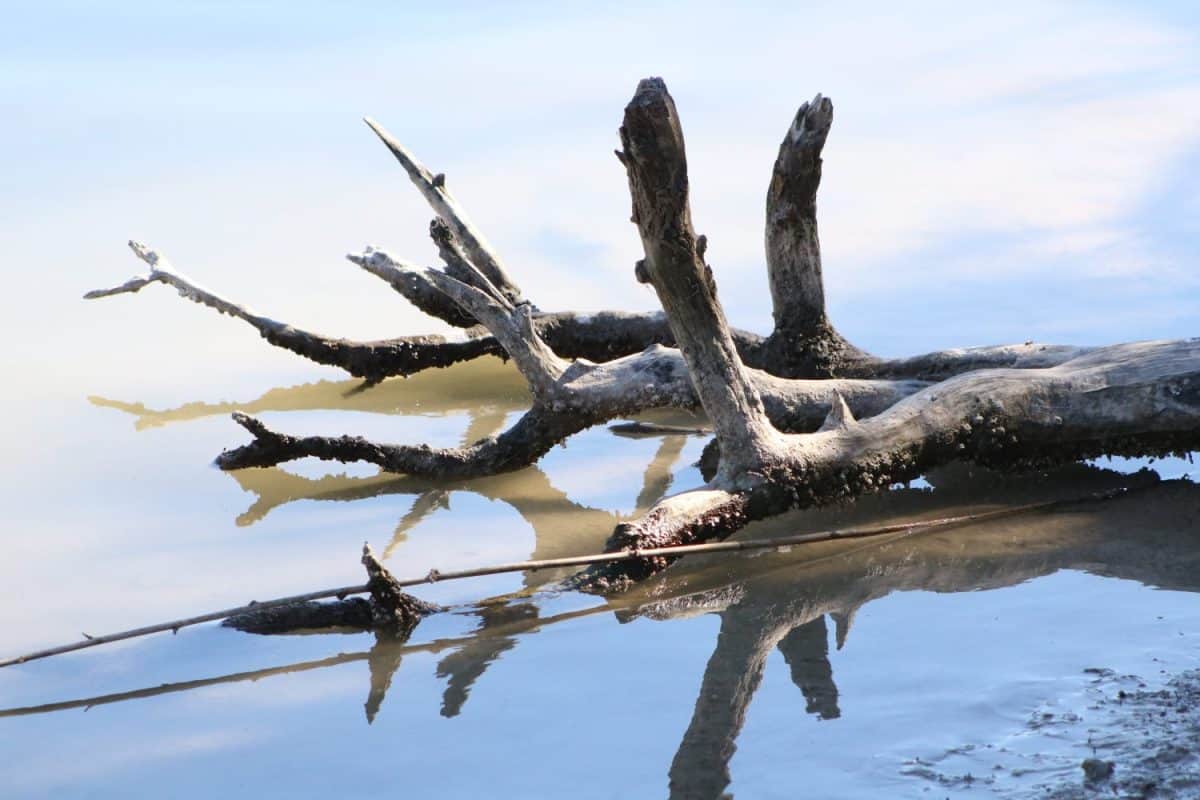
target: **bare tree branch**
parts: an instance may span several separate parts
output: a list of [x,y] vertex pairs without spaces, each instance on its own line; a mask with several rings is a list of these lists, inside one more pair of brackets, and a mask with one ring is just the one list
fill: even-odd
[[499,343],[490,337],[453,343],[438,335],[417,336],[370,342],[359,342],[322,336],[258,314],[248,308],[201,287],[175,270],[158,252],[132,240],[129,244],[136,255],[150,266],[149,274],[135,277],[116,287],[90,291],[84,295],[84,299],[97,299],[118,294],[135,293],[151,283],[162,283],[174,287],[182,297],[242,320],[253,327],[269,342],[319,363],[342,368],[353,375],[375,381],[394,375],[406,375],[432,367],[443,367],[483,355],[503,353]]
[[[868,420],[858,421],[839,396],[832,397],[827,418],[816,433],[786,436],[773,426],[733,347],[710,273],[697,252],[687,207],[687,179],[682,134],[673,102],[660,79],[643,80],[626,111],[621,158],[629,173],[635,216],[647,255],[641,270],[654,284],[681,348],[700,401],[713,423],[722,455],[719,469],[710,485],[664,499],[640,519],[620,526],[608,546],[615,549],[658,547],[726,536],[750,521],[787,510],[881,489],[957,459],[1002,466],[1045,464],[1109,454],[1140,455],[1185,451],[1200,445],[1200,340],[1135,343],[1088,350],[1052,368],[978,370],[921,390]],[[581,577],[607,590],[622,576],[637,578],[666,565],[645,560],[636,565],[609,566]]]
[[727,454],[723,467],[737,474],[761,461],[760,451],[776,439],[759,394],[747,378],[716,295],[712,272],[699,253],[691,219],[686,159],[682,133],[674,103],[660,78],[643,79],[626,110],[620,133],[624,153],[619,156],[627,171],[633,204],[633,219],[640,233],[646,255],[644,273],[655,288],[687,364],[691,379]]
[[822,168],[821,154],[833,120],[833,102],[819,94],[810,102],[801,105],[781,144],[767,194],[765,239],[767,271],[773,304],[774,330],[764,346],[770,363],[777,364],[777,374],[789,376],[818,376],[846,374],[847,365],[878,362],[846,341],[827,320],[816,203]]
[[[655,286],[664,314],[541,314],[525,301],[496,256],[445,189],[445,176],[431,174],[384,130],[367,120],[439,216],[431,230],[446,268],[418,270],[374,249],[351,259],[390,283],[419,307],[462,325],[476,320],[489,332],[463,343],[417,342],[348,343],[298,331],[199,288],[171,270],[154,251],[134,245],[151,272],[89,297],[136,292],[152,281],[171,284],[187,298],[244,320],[275,344],[373,378],[495,352],[511,357],[532,391],[533,406],[510,430],[458,448],[376,444],[357,437],[295,437],[275,432],[250,416],[234,415],[255,440],[218,458],[221,467],[265,466],[307,456],[343,461],[362,460],[417,477],[464,478],[498,473],[529,464],[566,437],[593,424],[657,407],[703,408],[713,425],[721,457],[707,485],[662,499],[639,518],[618,525],[609,546],[637,550],[716,539],[769,514],[879,489],[957,460],[1012,468],[1110,454],[1137,455],[1190,450],[1200,439],[1200,340],[1137,343],[1092,349],[1032,344],[949,350],[906,359],[882,360],[858,351],[838,335],[826,317],[816,206],[823,148],[832,120],[832,103],[820,96],[801,106],[780,148],[767,198],[766,250],[776,325],[768,339],[729,329],[705,255],[707,241],[692,228],[684,139],[675,105],[660,78],[643,80],[626,109],[618,156],[627,170],[635,222],[646,254],[634,276]],[[661,569],[666,560],[641,558],[602,574],[595,570],[579,580],[610,588]],[[822,381],[790,379],[799,375],[829,377]]]
[[521,292],[513,281],[509,278],[498,257],[484,238],[470,223],[461,209],[445,187],[445,175],[434,175],[414,158],[396,139],[371,118],[364,120],[396,158],[419,191],[462,246],[471,262],[514,304],[521,302]]
[[[501,473],[532,464],[558,442],[596,424],[661,407],[692,409],[700,406],[682,355],[676,350],[655,346],[639,354],[600,364],[576,361],[566,367],[552,386],[535,396],[533,407],[506,432],[463,447],[441,449],[418,446],[373,443],[359,437],[295,437],[275,432],[247,414],[235,410],[234,419],[257,437],[253,443],[223,452],[215,462],[223,469],[270,466],[306,457],[345,462],[362,460],[387,470],[423,477],[463,478]],[[836,396],[844,399],[859,417],[871,416],[930,384],[918,381],[814,380],[786,380],[748,369],[748,378],[763,397],[766,414],[779,429],[793,431],[814,430],[823,423]]]
[[447,296],[425,277],[423,269],[394,258],[384,251],[368,246],[362,253],[347,254],[346,258],[366,271],[382,279],[421,311],[456,327],[469,328],[477,325],[478,321]]
[[833,119],[833,104],[819,93],[812,101],[801,105],[780,147],[773,171],[766,204],[766,243],[767,265],[776,329],[802,331],[814,329],[826,322],[825,300],[817,224],[816,199],[821,176],[821,154]]

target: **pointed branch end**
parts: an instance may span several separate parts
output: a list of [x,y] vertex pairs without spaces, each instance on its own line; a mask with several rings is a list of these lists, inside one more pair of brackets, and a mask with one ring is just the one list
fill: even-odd
[[130,248],[139,259],[148,264],[151,268],[155,268],[158,264],[160,260],[160,256],[157,251],[142,243],[132,239],[127,242]]
[[369,578],[381,573],[387,573],[386,569],[376,557],[369,543],[365,541],[363,542],[361,561],[367,572]]
[[667,88],[663,78],[656,76],[650,76],[640,80],[635,93],[635,100],[638,96],[647,95],[657,95],[668,94]]
[[262,438],[276,435],[266,427],[264,423],[252,416],[240,411],[235,411],[231,413],[231,417],[237,424],[241,426],[257,438]]
[[377,629],[389,632],[396,636],[407,637],[423,616],[439,611],[439,607],[421,600],[404,592],[396,579],[376,557],[369,543],[364,542],[361,561],[368,575],[367,587],[370,594],[372,620]]
[[789,131],[789,139],[793,144],[812,145],[823,145],[832,124],[833,114],[833,105],[831,100],[819,93],[812,100],[804,102],[799,108]]
[[124,293],[135,293],[153,281],[149,276],[135,276],[119,286],[108,288],[91,290],[85,293],[82,297],[88,300],[97,299]]
[[402,164],[406,170],[416,170],[425,180],[429,179],[427,171],[419,165],[415,161],[405,148],[380,124],[370,117],[364,117],[364,122],[376,135],[389,150]]
[[97,299],[124,293],[135,293],[150,283],[162,279],[162,273],[159,269],[159,265],[163,260],[157,251],[140,242],[130,239],[128,245],[135,255],[150,267],[149,275],[135,276],[118,286],[109,288],[90,290],[83,295],[83,299]]
[[836,648],[838,651],[843,650],[854,619],[857,607],[848,608],[850,609],[832,613],[831,616],[835,624],[835,640]]
[[377,272],[382,269],[389,268],[404,270],[405,265],[395,260],[385,251],[367,244],[361,252],[346,254],[347,260],[368,271]]
[[840,392],[835,392],[830,409],[818,432],[834,431],[847,429],[856,423],[855,417]]

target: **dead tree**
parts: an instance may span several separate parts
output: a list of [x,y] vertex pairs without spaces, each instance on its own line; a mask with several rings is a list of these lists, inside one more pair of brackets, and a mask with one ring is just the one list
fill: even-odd
[[[1076,353],[1078,349],[1037,344],[959,349],[894,360],[871,357],[844,341],[826,319],[816,215],[816,196],[821,174],[821,154],[832,120],[832,101],[818,95],[812,103],[803,103],[781,146],[767,200],[767,266],[772,295],[775,326],[770,337],[733,329],[731,333],[745,364],[784,377],[911,377],[930,381],[984,366],[1014,366],[1056,363]],[[154,281],[171,285],[185,298],[245,321],[270,343],[322,364],[338,367],[371,383],[492,354],[504,357],[508,352],[499,338],[468,311],[420,279],[411,264],[393,261],[384,254],[371,250],[348,260],[382,278],[418,309],[453,326],[466,329],[466,341],[449,341],[441,335],[417,335],[365,343],[324,336],[272,319],[198,286],[154,254],[150,271],[116,287],[88,292],[89,299],[136,292]],[[446,187],[445,174],[433,174],[376,122],[365,120],[391,152],[437,215],[429,227],[447,274],[472,286],[493,285],[509,303],[528,302],[481,233],[471,224]],[[530,316],[540,337],[561,357],[603,361],[637,353],[654,344],[673,344],[673,334],[662,312],[543,312],[530,305]],[[148,250],[131,242],[139,257],[146,259]]]
[[[832,103],[819,95],[799,109],[781,144],[766,201],[766,245],[775,327],[768,338],[731,330],[719,304],[705,237],[696,235],[691,221],[686,156],[678,114],[662,80],[643,80],[625,111],[618,156],[627,171],[636,224],[646,253],[634,275],[655,288],[663,314],[547,314],[526,301],[501,261],[448,194],[444,176],[430,173],[384,130],[368,121],[439,216],[431,227],[444,267],[420,269],[373,248],[348,257],[425,311],[453,325],[472,326],[462,343],[422,337],[365,344],[326,339],[265,317],[194,285],[146,246],[131,244],[150,271],[115,288],[88,293],[89,298],[136,291],[154,281],[174,286],[183,296],[249,322],[271,342],[373,380],[494,352],[510,357],[530,388],[532,408],[509,430],[458,448],[379,444],[357,437],[296,437],[277,432],[244,413],[233,414],[254,440],[217,457],[222,469],[269,466],[304,457],[373,463],[387,471],[438,479],[462,479],[505,472],[533,463],[553,445],[590,425],[657,407],[702,408],[712,422],[720,456],[707,485],[663,499],[637,520],[618,525],[609,546],[643,548],[695,542],[727,535],[752,519],[881,488],[957,459],[1004,467],[1039,465],[1106,454],[1139,455],[1190,451],[1200,434],[1200,340],[1147,342],[1092,348],[1029,344],[952,350],[899,360],[880,360],[857,349],[836,333],[825,312],[816,210],[822,151],[832,119]],[[664,566],[662,559],[591,571],[577,585],[605,589]]]

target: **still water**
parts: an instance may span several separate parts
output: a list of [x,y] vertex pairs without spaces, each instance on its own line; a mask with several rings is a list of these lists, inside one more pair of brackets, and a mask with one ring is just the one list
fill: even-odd
[[[1103,708],[1120,691],[1157,688],[1198,663],[1200,634],[1200,490],[1187,479],[1187,461],[1101,464],[1006,479],[959,467],[845,506],[795,514],[741,534],[763,536],[937,516],[1134,488],[1122,496],[954,529],[864,542],[813,545],[770,554],[687,559],[628,595],[608,599],[542,591],[502,606],[472,607],[480,597],[550,585],[565,573],[496,576],[421,588],[415,594],[455,609],[426,619],[404,645],[341,632],[266,638],[209,625],[0,670],[0,796],[9,797],[688,797],[1025,797],[1081,786],[1083,758],[1124,756],[1128,738]],[[697,484],[700,436],[620,437],[600,427],[575,437],[530,470],[486,479],[441,483],[313,463],[227,474],[209,466],[218,449],[242,441],[227,413],[249,411],[290,432],[347,432],[444,446],[496,432],[528,401],[517,373],[494,359],[355,391],[356,382],[325,380],[264,390],[245,380],[238,400],[154,404],[139,396],[88,396],[87,386],[29,387],[29,430],[13,432],[30,458],[7,474],[2,654],[266,598],[360,581],[357,551],[368,540],[396,575],[598,551],[614,525],[668,492]]]

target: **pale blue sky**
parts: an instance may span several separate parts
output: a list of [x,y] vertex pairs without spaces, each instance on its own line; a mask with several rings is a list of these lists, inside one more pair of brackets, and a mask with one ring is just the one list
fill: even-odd
[[[628,219],[625,179],[612,154],[622,107],[640,76],[662,74],[678,100],[688,141],[697,226],[708,235],[719,285],[734,322],[763,331],[770,323],[761,261],[762,197],[775,148],[798,104],[821,90],[837,107],[820,202],[829,298],[837,323],[864,346],[886,353],[1023,339],[1084,342],[1191,334],[1200,298],[1193,255],[1200,216],[1200,16],[1186,5],[1018,3],[963,13],[960,4],[763,4],[732,10],[719,4],[338,4],[262,3],[29,3],[10,6],[0,38],[0,144],[7,178],[0,187],[0,245],[15,286],[5,302],[11,333],[38,333],[81,355],[99,380],[124,363],[164,362],[173,350],[204,350],[178,376],[202,369],[250,373],[270,365],[298,374],[309,368],[268,352],[254,335],[152,288],[144,296],[84,305],[82,291],[123,279],[139,267],[123,246],[133,236],[159,248],[192,277],[272,315],[331,333],[375,337],[439,329],[341,258],[371,243],[413,260],[433,261],[425,233],[429,213],[358,118],[373,115],[438,171],[502,253],[530,296],[544,308],[654,307],[653,295],[631,279],[639,244]],[[61,366],[9,352],[19,368],[56,373]]]

